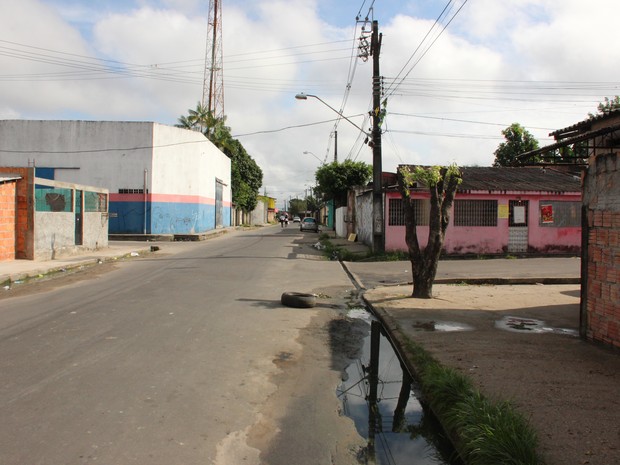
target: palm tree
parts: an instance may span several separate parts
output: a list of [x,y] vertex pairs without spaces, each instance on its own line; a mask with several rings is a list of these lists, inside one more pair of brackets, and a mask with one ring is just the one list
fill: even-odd
[[199,130],[203,133],[205,132],[204,130],[209,127],[210,120],[212,117],[211,113],[206,106],[198,102],[195,110],[189,109],[188,112],[189,114],[188,119],[193,122],[195,128]]
[[178,124],[174,125],[177,127],[186,129],[193,130],[195,126],[194,122],[189,118],[184,115],[183,115],[178,118]]

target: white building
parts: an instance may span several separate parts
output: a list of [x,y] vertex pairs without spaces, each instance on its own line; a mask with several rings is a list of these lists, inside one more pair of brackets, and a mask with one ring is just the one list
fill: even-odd
[[201,133],[151,122],[44,121],[24,120],[2,120],[0,124],[0,166],[26,167],[35,165],[37,177],[101,187],[110,190],[110,208],[109,232],[113,234],[197,234],[220,227],[230,226],[231,214],[230,160]]

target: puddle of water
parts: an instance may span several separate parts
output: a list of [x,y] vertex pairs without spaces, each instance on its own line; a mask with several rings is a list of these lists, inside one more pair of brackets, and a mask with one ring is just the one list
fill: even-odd
[[435,331],[440,332],[463,331],[470,331],[474,329],[472,326],[466,324],[453,322],[439,321],[417,321],[412,325],[415,331]]
[[578,332],[577,330],[562,328],[554,328],[546,325],[544,321],[541,320],[525,318],[509,316],[505,316],[500,320],[496,321],[495,326],[500,329],[516,332],[547,333],[561,334],[578,337]]
[[[375,320],[370,313],[364,309],[354,309],[348,313],[349,318],[357,318],[369,323],[369,334],[364,338],[360,358],[346,368],[345,380],[337,389],[337,395],[341,402],[344,413],[353,419],[359,433],[368,439],[368,446],[365,451],[365,463],[374,463],[382,465],[408,465],[412,463],[419,465],[451,465],[449,458],[452,452],[448,443],[441,437],[440,430],[431,414],[427,414],[414,393],[416,386],[402,369],[401,364],[388,339],[381,334],[373,339],[379,343],[379,348],[372,348],[371,324]],[[378,365],[375,372],[370,366],[371,351],[378,356]],[[378,374],[376,378],[372,375],[373,371]],[[370,381],[377,378],[376,384]],[[375,322],[377,332],[379,325]]]

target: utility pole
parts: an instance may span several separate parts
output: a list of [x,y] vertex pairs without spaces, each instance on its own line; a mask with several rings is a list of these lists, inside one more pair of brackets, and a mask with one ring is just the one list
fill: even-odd
[[338,133],[336,129],[334,132],[334,162],[337,162],[338,160],[338,154],[337,150],[338,142]]
[[374,20],[372,24],[371,49],[370,52],[373,58],[373,75],[372,82],[373,100],[372,121],[373,165],[373,249],[374,253],[384,253],[385,247],[383,212],[382,175],[382,164],[381,121],[382,116],[381,107],[381,91],[382,89],[379,62],[382,36],[378,31],[378,21]]

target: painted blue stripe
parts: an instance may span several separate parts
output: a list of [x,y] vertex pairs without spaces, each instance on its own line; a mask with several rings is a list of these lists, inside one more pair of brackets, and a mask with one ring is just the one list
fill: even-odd
[[[147,202],[146,209],[146,234],[197,234],[215,229],[215,205],[178,203],[158,202]],[[109,234],[142,234],[144,230],[144,202],[110,202],[109,210],[112,214],[109,220]],[[231,207],[222,207],[222,213],[223,217],[221,221],[224,227],[229,227],[231,223]]]

